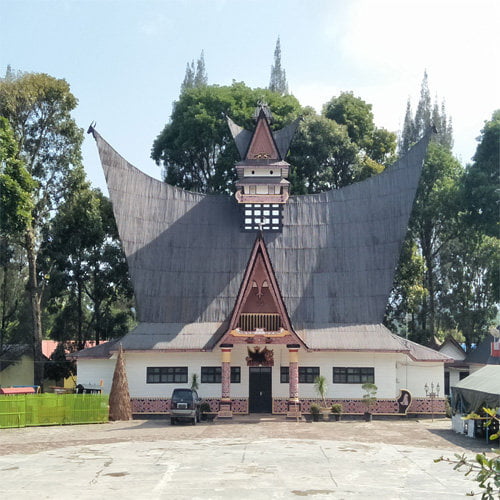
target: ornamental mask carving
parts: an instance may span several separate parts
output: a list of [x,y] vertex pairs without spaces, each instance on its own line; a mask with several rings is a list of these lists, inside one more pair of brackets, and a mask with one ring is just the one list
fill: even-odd
[[258,345],[253,350],[249,347],[247,348],[248,352],[248,356],[246,358],[247,366],[259,366],[270,367],[274,366],[274,362],[273,351],[268,349],[265,347],[261,349]]

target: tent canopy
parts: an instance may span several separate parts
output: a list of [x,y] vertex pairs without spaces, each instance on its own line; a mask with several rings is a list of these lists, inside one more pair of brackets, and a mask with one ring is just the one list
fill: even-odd
[[452,387],[452,405],[453,409],[461,411],[463,413],[478,412],[483,407],[495,408],[500,407],[500,366],[496,365],[488,365],[473,373],[461,381],[455,386]]

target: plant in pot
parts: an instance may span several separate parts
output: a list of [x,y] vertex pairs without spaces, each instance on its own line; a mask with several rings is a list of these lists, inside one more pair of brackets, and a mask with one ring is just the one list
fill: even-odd
[[312,421],[314,422],[318,422],[321,414],[321,407],[317,404],[313,403],[310,407],[310,412],[312,417]]
[[343,407],[342,404],[338,403],[331,405],[331,414],[334,420],[336,421],[340,421],[341,419],[341,415],[343,411]]
[[203,420],[207,420],[209,416],[208,414],[211,412],[211,408],[209,403],[205,401],[204,401],[200,404],[200,408],[201,418]]
[[322,404],[321,410],[324,415],[329,413],[330,409],[327,408],[326,397],[328,386],[327,388],[326,377],[319,375],[314,380],[314,386],[316,393],[320,396]]
[[366,409],[364,415],[365,421],[370,422],[372,419],[372,410],[377,400],[376,395],[378,389],[376,385],[372,383],[364,383],[361,388],[366,392],[363,396],[363,403]]

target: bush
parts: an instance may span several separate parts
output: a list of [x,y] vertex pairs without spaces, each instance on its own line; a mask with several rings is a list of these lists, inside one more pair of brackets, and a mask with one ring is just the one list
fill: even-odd
[[205,401],[200,404],[200,409],[201,413],[207,413],[211,412],[211,408],[209,403]]
[[313,415],[319,415],[321,412],[321,408],[318,404],[312,403],[310,407],[310,413]]
[[337,414],[341,414],[343,412],[343,408],[342,404],[338,403],[337,404],[333,404],[331,407],[331,413]]

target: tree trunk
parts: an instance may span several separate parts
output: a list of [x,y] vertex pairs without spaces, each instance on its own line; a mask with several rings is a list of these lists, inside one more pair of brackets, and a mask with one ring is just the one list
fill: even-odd
[[25,241],[29,273],[28,284],[28,288],[32,317],[33,350],[34,368],[34,375],[33,377],[34,385],[42,386],[43,382],[44,364],[42,349],[43,330],[42,326],[41,309],[41,291],[38,285],[37,266],[37,254],[35,246],[35,236],[33,227],[29,227],[26,231],[25,236]]

